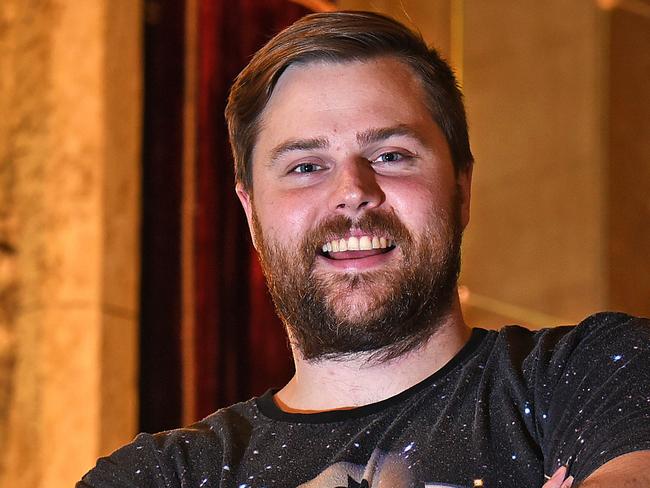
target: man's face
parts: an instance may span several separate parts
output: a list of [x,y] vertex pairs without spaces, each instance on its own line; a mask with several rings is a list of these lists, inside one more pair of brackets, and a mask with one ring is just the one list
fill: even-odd
[[468,219],[470,173],[455,176],[447,143],[424,103],[424,91],[410,68],[392,57],[359,62],[337,63],[312,63],[291,66],[282,74],[262,117],[252,162],[253,189],[251,195],[238,185],[238,190],[274,301],[295,346],[306,359],[339,356],[372,350],[383,359],[394,357],[421,344],[434,332],[436,323],[448,310],[454,293],[459,262],[460,237]]

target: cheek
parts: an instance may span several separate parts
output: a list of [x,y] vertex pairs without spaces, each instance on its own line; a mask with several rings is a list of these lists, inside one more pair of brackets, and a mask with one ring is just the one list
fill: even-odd
[[397,215],[414,237],[432,232],[436,235],[449,225],[453,217],[454,195],[446,188],[440,188],[440,193],[436,193],[437,188],[433,188],[429,185],[410,185],[407,191],[394,194],[391,205]]
[[405,222],[410,222],[429,217],[432,213],[436,206],[440,206],[440,195],[436,194],[436,190],[430,183],[408,182],[403,182],[396,184],[388,184],[383,186],[387,197],[387,202]]
[[306,231],[316,222],[317,218],[315,214],[313,201],[297,195],[273,195],[265,192],[256,203],[256,208],[262,229],[266,238],[270,238],[276,241],[289,243],[302,239]]

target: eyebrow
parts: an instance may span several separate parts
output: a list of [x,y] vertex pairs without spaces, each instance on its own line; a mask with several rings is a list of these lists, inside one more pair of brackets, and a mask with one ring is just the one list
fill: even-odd
[[357,134],[357,141],[360,147],[366,146],[374,143],[381,142],[394,136],[406,136],[414,139],[418,142],[423,144],[422,138],[420,136],[412,127],[403,124],[391,127],[379,128],[373,128]]
[[[414,139],[419,143],[424,144],[423,140],[415,130],[408,125],[400,124],[392,127],[372,128],[356,134],[357,142],[361,147],[380,142],[395,136],[406,136]],[[330,144],[328,139],[324,137],[317,137],[305,139],[294,139],[283,142],[274,147],[270,154],[268,165],[272,166],[284,155],[293,151],[306,151],[327,148]]]
[[280,157],[287,153],[294,151],[306,151],[325,148],[329,146],[329,142],[326,138],[316,137],[318,138],[288,140],[276,146],[271,152],[269,161],[269,165],[273,165]]

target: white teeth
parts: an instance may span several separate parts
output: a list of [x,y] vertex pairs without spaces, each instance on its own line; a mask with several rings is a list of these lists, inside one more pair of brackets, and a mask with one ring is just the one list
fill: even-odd
[[371,250],[372,248],[372,243],[369,237],[367,236],[363,236],[359,238],[359,249],[362,250]]
[[322,247],[323,252],[340,252],[361,250],[384,249],[393,245],[393,241],[382,237],[363,235],[365,236],[352,236],[347,239],[343,239],[333,240],[324,244]]

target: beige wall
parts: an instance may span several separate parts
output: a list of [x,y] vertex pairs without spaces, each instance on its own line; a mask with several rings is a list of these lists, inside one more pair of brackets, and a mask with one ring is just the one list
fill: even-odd
[[605,190],[606,125],[605,108],[605,16],[592,1],[496,2],[469,2],[465,10],[465,50],[464,83],[476,162],[474,188],[473,223],[467,234],[463,282],[473,290],[496,299],[573,320],[606,306],[605,211],[607,204]]
[[577,320],[597,310],[614,308],[650,316],[650,230],[650,143],[650,92],[647,88],[650,59],[650,2],[634,2],[648,6],[628,13],[625,0],[613,11],[602,11],[594,1],[438,0],[402,1],[340,0],[341,8],[373,9],[415,22],[427,40],[450,58],[462,80],[468,109],[471,139],[476,160],[471,222],[465,236],[461,282],[471,290],[464,306],[471,324],[493,326],[508,322],[523,322],[533,326]]
[[0,487],[69,487],[102,455],[134,435],[136,427],[136,355],[137,321],[140,109],[141,99],[140,7],[138,1],[2,0],[0,8],[0,234],[0,310]]

